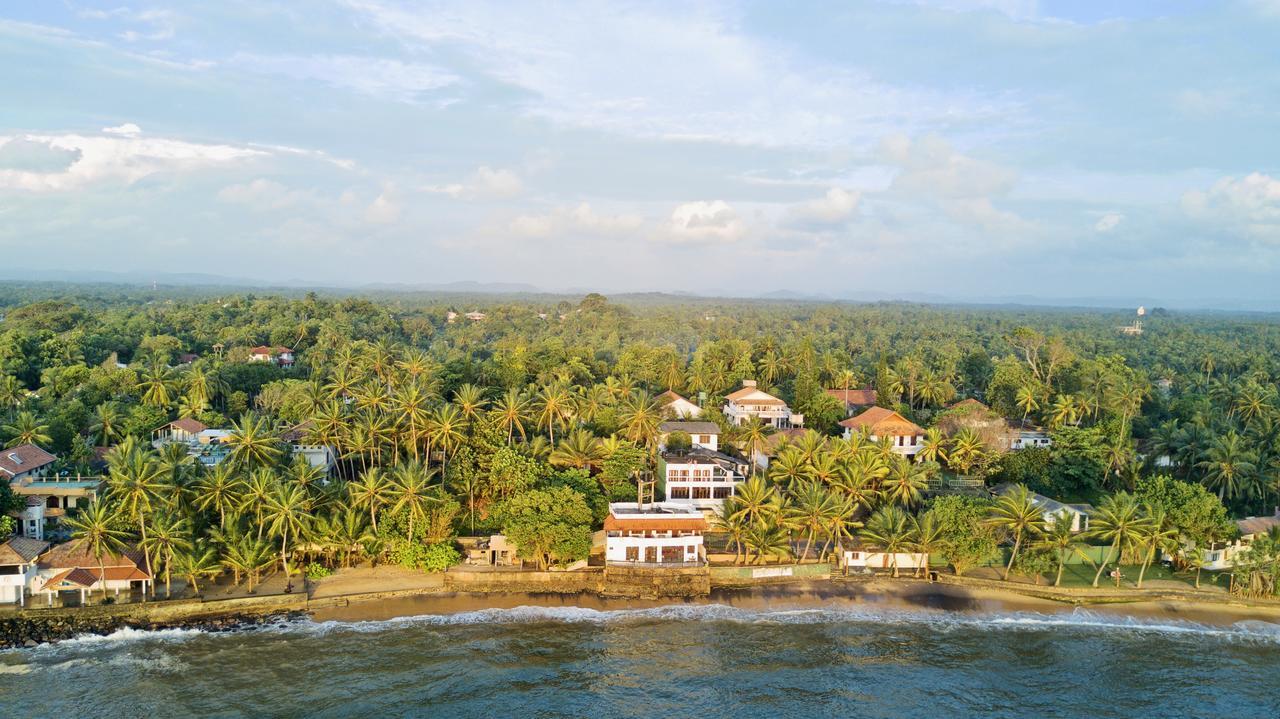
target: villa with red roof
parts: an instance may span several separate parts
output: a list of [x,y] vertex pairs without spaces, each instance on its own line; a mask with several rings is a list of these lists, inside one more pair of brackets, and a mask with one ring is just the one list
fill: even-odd
[[153,578],[142,551],[129,549],[119,553],[107,552],[99,559],[83,542],[70,542],[55,547],[38,558],[38,576],[33,580],[32,593],[40,592],[45,594],[47,603],[51,606],[55,595],[65,592],[79,592],[81,604],[86,602],[88,593],[105,590],[113,591],[117,597],[122,590],[127,592],[138,588],[145,593]]
[[755,380],[743,380],[743,387],[727,396],[723,411],[726,418],[734,425],[742,425],[757,417],[767,425],[780,429],[803,426],[803,415],[793,414],[786,402],[759,389]]
[[290,348],[281,346],[259,346],[250,349],[250,360],[260,362],[270,362],[282,367],[291,367],[295,361],[295,357],[294,350]]
[[875,389],[865,388],[863,389],[827,389],[826,393],[840,401],[844,405],[847,416],[851,417],[868,408],[876,405],[879,396]]

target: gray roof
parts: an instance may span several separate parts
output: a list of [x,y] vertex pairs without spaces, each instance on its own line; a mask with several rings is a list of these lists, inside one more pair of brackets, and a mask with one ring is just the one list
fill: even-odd
[[659,431],[665,434],[675,432],[684,432],[690,434],[720,434],[719,426],[710,421],[663,421],[659,427]]
[[[1076,514],[1088,515],[1093,507],[1083,504],[1067,504],[1034,492],[1029,492],[1029,496],[1034,506],[1043,511],[1058,514],[1064,512]],[[1014,485],[1006,483],[992,488],[997,495],[1004,495],[1011,491]]]
[[663,460],[669,463],[710,464],[730,465],[731,469],[745,466],[748,462],[723,453],[703,448],[694,448],[689,450],[674,452],[669,451],[662,453]]
[[20,536],[16,536],[0,545],[0,565],[13,565],[30,563],[50,546],[48,542]]

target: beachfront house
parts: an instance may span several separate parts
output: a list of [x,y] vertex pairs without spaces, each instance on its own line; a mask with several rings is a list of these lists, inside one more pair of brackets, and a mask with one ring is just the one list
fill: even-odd
[[29,586],[37,574],[37,559],[50,545],[44,541],[16,535],[0,545],[0,603],[24,605]]
[[703,537],[709,526],[701,511],[693,507],[669,502],[644,504],[629,503],[611,503],[604,524],[606,536],[606,562],[615,564],[684,566],[704,564],[706,559]]
[[876,406],[878,395],[876,389],[864,388],[862,389],[827,389],[826,393],[840,401],[845,408],[847,417],[852,417],[871,407]]
[[747,468],[746,463],[717,451],[701,448],[694,448],[689,450],[664,452],[659,455],[658,474],[668,504],[690,507],[700,510],[719,510],[727,499],[735,495],[738,486],[744,481]]
[[109,552],[98,558],[83,542],[70,542],[53,547],[38,558],[37,576],[33,581],[32,595],[38,592],[45,594],[47,605],[52,606],[55,596],[64,597],[64,593],[78,594],[81,605],[86,603],[88,593],[105,590],[111,592],[118,598],[121,592],[139,590],[145,594],[153,578],[141,551],[132,548],[119,553]]
[[665,451],[668,446],[668,438],[675,433],[683,433],[689,437],[691,447],[705,449],[715,452],[719,450],[719,443],[720,429],[714,422],[704,421],[664,421],[659,426],[658,446],[660,451]]
[[921,448],[924,430],[895,411],[881,407],[872,407],[856,416],[843,420],[838,424],[845,429],[843,435],[847,441],[856,432],[865,433],[871,441],[878,442],[883,437],[891,438],[894,452],[912,459]]
[[838,558],[839,566],[847,573],[868,573],[876,571],[892,571],[895,565],[899,571],[929,568],[929,556],[925,553],[911,552],[887,553],[875,547],[859,545],[845,548]]
[[678,419],[692,419],[700,417],[703,412],[702,408],[672,390],[668,390],[656,398],[665,416]]
[[759,389],[755,380],[743,380],[742,388],[726,396],[726,402],[723,408],[723,412],[728,421],[735,425],[747,424],[752,418],[758,418],[766,425],[779,429],[803,426],[804,415],[794,414],[784,401]]
[[173,442],[180,442],[184,443],[196,441],[201,434],[210,428],[206,425],[193,418],[183,417],[153,430],[153,446],[159,448],[160,445]]
[[309,420],[290,428],[281,434],[281,440],[287,444],[293,454],[305,457],[309,464],[326,472],[330,471],[336,462],[336,451],[334,447],[316,441],[313,432],[314,423]]
[[458,542],[462,545],[466,553],[466,564],[476,566],[516,567],[523,566],[523,560],[517,555],[517,547],[507,539],[504,535],[498,534],[483,538],[459,538]]
[[[1085,504],[1067,504],[1031,491],[1028,495],[1033,506],[1041,511],[1043,520],[1047,524],[1054,522],[1058,516],[1069,519],[1072,533],[1079,533],[1089,530],[1089,517],[1093,510],[1092,506]],[[1014,490],[1014,484],[1002,484],[993,488],[993,495],[1002,496]]]
[[1246,550],[1256,538],[1267,533],[1274,527],[1280,527],[1280,507],[1277,507],[1273,516],[1264,516],[1246,517],[1235,522],[1239,537],[1227,543],[1217,543],[1203,550],[1204,568],[1214,570],[1228,569],[1234,566],[1237,555]]

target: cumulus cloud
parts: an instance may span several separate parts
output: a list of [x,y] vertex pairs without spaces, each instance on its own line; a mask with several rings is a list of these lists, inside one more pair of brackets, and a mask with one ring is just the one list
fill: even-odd
[[905,135],[891,135],[881,142],[880,149],[883,159],[901,169],[891,185],[893,189],[914,193],[934,194],[949,197],[981,197],[1007,193],[1017,178],[1016,172],[1003,166],[969,157],[958,152],[941,136],[930,134],[913,141]]
[[639,229],[644,223],[642,216],[626,213],[614,214],[600,213],[594,210],[589,203],[584,202],[574,207],[557,208],[546,214],[526,214],[518,216],[509,223],[508,230],[515,235],[528,238],[545,238],[559,234],[574,234],[599,236],[625,234]]
[[1126,218],[1124,214],[1113,212],[1104,214],[1094,225],[1095,230],[1100,233],[1108,233],[1112,231]]
[[102,132],[105,134],[127,137],[138,137],[142,132],[141,128],[136,123],[125,123],[118,126],[102,128]]
[[787,211],[782,224],[789,227],[819,229],[825,227],[837,226],[845,223],[855,216],[862,194],[855,190],[849,190],[837,187],[833,187],[821,198],[792,205]]
[[387,183],[383,188],[382,192],[369,204],[364,213],[364,217],[367,222],[374,224],[390,224],[396,222],[401,217],[402,209],[396,189],[393,184]]
[[103,136],[67,135],[48,135],[0,136],[0,152],[14,141],[45,146],[52,153],[60,152],[75,159],[65,166],[49,170],[5,167],[0,162],[0,188],[41,192],[70,190],[101,182],[132,184],[145,177],[160,172],[188,171],[225,165],[268,155],[260,150],[216,144],[203,144],[171,139],[122,136],[117,133]]
[[714,244],[733,243],[742,238],[745,232],[745,225],[731,206],[722,200],[689,202],[677,205],[657,239],[674,244]]
[[1224,177],[1206,191],[1195,190],[1185,193],[1181,201],[1184,212],[1193,219],[1216,224],[1225,229],[1269,242],[1280,242],[1280,180],[1259,172],[1254,172],[1242,178]]
[[523,193],[524,185],[520,176],[513,170],[481,166],[463,182],[440,185],[434,185],[423,188],[430,192],[439,193],[462,199],[497,198],[510,198]]

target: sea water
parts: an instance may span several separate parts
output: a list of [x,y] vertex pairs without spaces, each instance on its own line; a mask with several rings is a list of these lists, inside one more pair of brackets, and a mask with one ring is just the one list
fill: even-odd
[[1133,620],[1079,610],[1068,614],[1009,613],[991,614],[919,610],[756,610],[714,605],[688,605],[630,610],[522,607],[360,622],[290,622],[219,634],[193,630],[127,631],[0,653],[0,706],[5,716],[21,717],[347,717],[805,717],[1206,717],[1244,719],[1280,717],[1280,625],[1253,621],[1218,627],[1174,620]]

